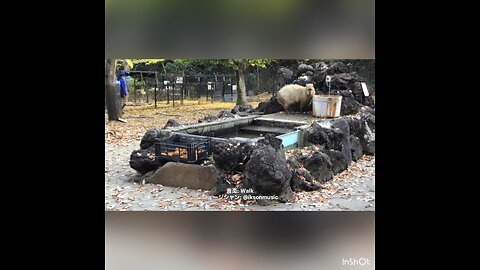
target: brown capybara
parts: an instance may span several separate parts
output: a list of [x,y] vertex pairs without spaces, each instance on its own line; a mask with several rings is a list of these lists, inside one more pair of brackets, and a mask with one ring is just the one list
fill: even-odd
[[306,111],[311,102],[313,97],[315,94],[315,90],[313,84],[306,84],[306,86],[299,85],[295,84],[286,85],[280,89],[277,95],[277,100],[282,106],[287,113],[289,113],[288,109],[291,105],[295,104],[299,104],[299,111],[302,112]]

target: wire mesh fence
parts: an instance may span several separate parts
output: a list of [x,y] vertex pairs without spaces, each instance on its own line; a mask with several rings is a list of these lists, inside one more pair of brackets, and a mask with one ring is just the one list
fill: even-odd
[[[161,73],[154,71],[130,71],[125,78],[127,83],[128,101],[137,104],[155,104],[158,102],[163,101],[174,106],[182,104],[184,100],[196,100],[204,102],[212,102],[216,101],[225,102],[236,102],[238,87],[235,74],[188,75],[181,73]],[[247,96],[251,96],[263,92],[259,87],[260,83],[258,82],[259,76],[247,74],[246,79]],[[265,91],[272,92],[272,87],[268,87]]]

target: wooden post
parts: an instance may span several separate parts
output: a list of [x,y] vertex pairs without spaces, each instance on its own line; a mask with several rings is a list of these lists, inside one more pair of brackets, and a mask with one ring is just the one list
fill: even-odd
[[176,80],[175,76],[171,74],[171,76],[169,77],[173,78],[172,89],[172,102],[174,108],[175,106],[175,92]]
[[200,104],[201,95],[200,90],[201,89],[200,86],[200,78],[201,77],[197,76],[197,92],[198,100],[198,104]]
[[[145,78],[143,78],[143,74],[142,77],[144,87],[144,91],[146,95],[146,102],[148,105],[149,101],[149,98],[147,86],[147,82]],[[140,73],[142,74],[144,73]]]
[[208,102],[210,94],[209,92],[208,85],[209,85],[208,82],[208,78],[207,76],[206,82],[206,86],[205,90],[206,96],[206,102]]
[[185,79],[184,74],[183,72],[182,77],[183,81],[182,82],[180,86],[182,87],[180,87],[181,91],[181,105],[185,104],[184,103],[184,99],[185,85]]
[[141,77],[141,83],[144,83],[143,75],[141,71],[140,73]]
[[257,89],[256,93],[253,94],[259,94],[260,92],[260,81],[259,77],[260,79],[259,75],[260,76],[259,72],[259,68],[258,65],[256,71],[257,75],[256,73],[257,77],[256,75],[257,79],[256,77],[257,81]]
[[170,85],[169,80],[166,85],[167,97],[167,104],[169,104],[170,100]]
[[215,73],[215,78],[214,85],[211,98],[211,103],[215,102],[214,101],[214,98],[215,92],[217,88],[216,89],[218,78],[217,80],[217,76]]
[[187,74],[186,76],[184,72],[184,81],[186,92],[186,98],[188,99],[192,98],[190,96],[190,91],[188,85]]
[[224,103],[225,101],[225,92],[226,94],[225,87],[226,83],[225,82],[225,75],[223,76],[222,87],[222,98]]
[[230,90],[231,94],[231,101],[233,101],[233,86],[232,75],[230,78],[230,84],[231,92]]
[[155,85],[154,96],[155,108],[157,108],[157,95],[158,81],[157,72],[155,72]]
[[137,82],[135,78],[133,78],[134,80],[134,90],[133,88],[134,94],[134,102],[136,105],[137,101],[137,93],[136,88]]

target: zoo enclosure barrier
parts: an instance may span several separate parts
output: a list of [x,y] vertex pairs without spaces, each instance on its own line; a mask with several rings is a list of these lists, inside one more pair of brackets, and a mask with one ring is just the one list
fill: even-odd
[[[153,103],[157,108],[157,102],[164,101],[174,107],[179,104],[183,104],[183,100],[199,100],[211,101],[236,102],[237,98],[237,86],[235,74],[188,75],[184,73],[161,73],[157,71],[131,71],[126,72],[127,88],[130,102],[136,103]],[[249,86],[247,82],[247,96],[254,96],[253,86]]]
[[127,77],[127,89],[129,96],[129,101],[136,103],[154,103],[156,107],[158,101],[166,101],[174,106],[177,104],[183,104],[184,99],[193,100],[201,100],[202,96],[207,101],[223,101],[225,102],[237,100],[237,91],[236,78],[234,74],[193,75],[186,75],[182,73],[160,73],[156,71],[131,71],[126,73]]

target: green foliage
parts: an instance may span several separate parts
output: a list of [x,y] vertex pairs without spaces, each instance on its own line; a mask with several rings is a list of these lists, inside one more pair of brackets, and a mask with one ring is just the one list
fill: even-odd
[[235,70],[241,69],[245,69],[248,67],[257,67],[266,68],[268,63],[272,60],[266,59],[224,59],[226,60],[221,60],[222,64]]
[[[167,73],[180,73],[185,72],[190,75],[203,74],[215,74],[213,73],[222,74],[229,73],[240,68],[244,70],[250,67],[259,67],[265,69],[273,61],[268,59],[126,59],[130,65],[130,68],[134,70],[155,70]],[[123,60],[118,60],[117,65],[118,69],[123,69]]]
[[130,69],[134,69],[136,67],[134,66],[140,67],[141,70],[149,70],[156,69],[159,63],[160,63],[166,60],[164,59],[117,59],[116,64],[116,71],[123,70],[126,63],[128,65]]
[[164,67],[165,69],[164,71],[167,73],[182,73],[186,68],[188,64],[188,60],[176,59],[175,60],[167,62]]
[[133,63],[134,64],[138,64],[143,63],[147,65],[153,65],[158,63],[161,62],[165,61],[165,59],[131,59]]
[[[134,67],[130,66],[131,70],[135,70],[156,71],[168,73],[185,73],[191,76],[200,75],[227,74],[231,74],[240,68],[245,71],[245,79],[249,89],[271,89],[275,88],[275,81],[278,76],[276,72],[281,67],[286,67],[295,70],[298,65],[302,63],[313,65],[317,62],[335,62],[340,61],[347,65],[351,71],[356,71],[362,76],[371,88],[375,88],[375,59],[118,59],[117,64],[117,70],[123,69],[123,60],[131,61]],[[253,75],[258,72],[260,76],[260,81],[257,85],[257,78]]]
[[267,59],[249,59],[251,60],[247,60],[249,65],[253,67],[256,67],[267,68],[267,63],[268,65],[271,60]]
[[133,68],[134,64],[135,63],[131,60],[133,59],[117,59],[116,64],[116,69],[119,70],[123,70],[124,65],[126,64],[130,67],[128,68]]

